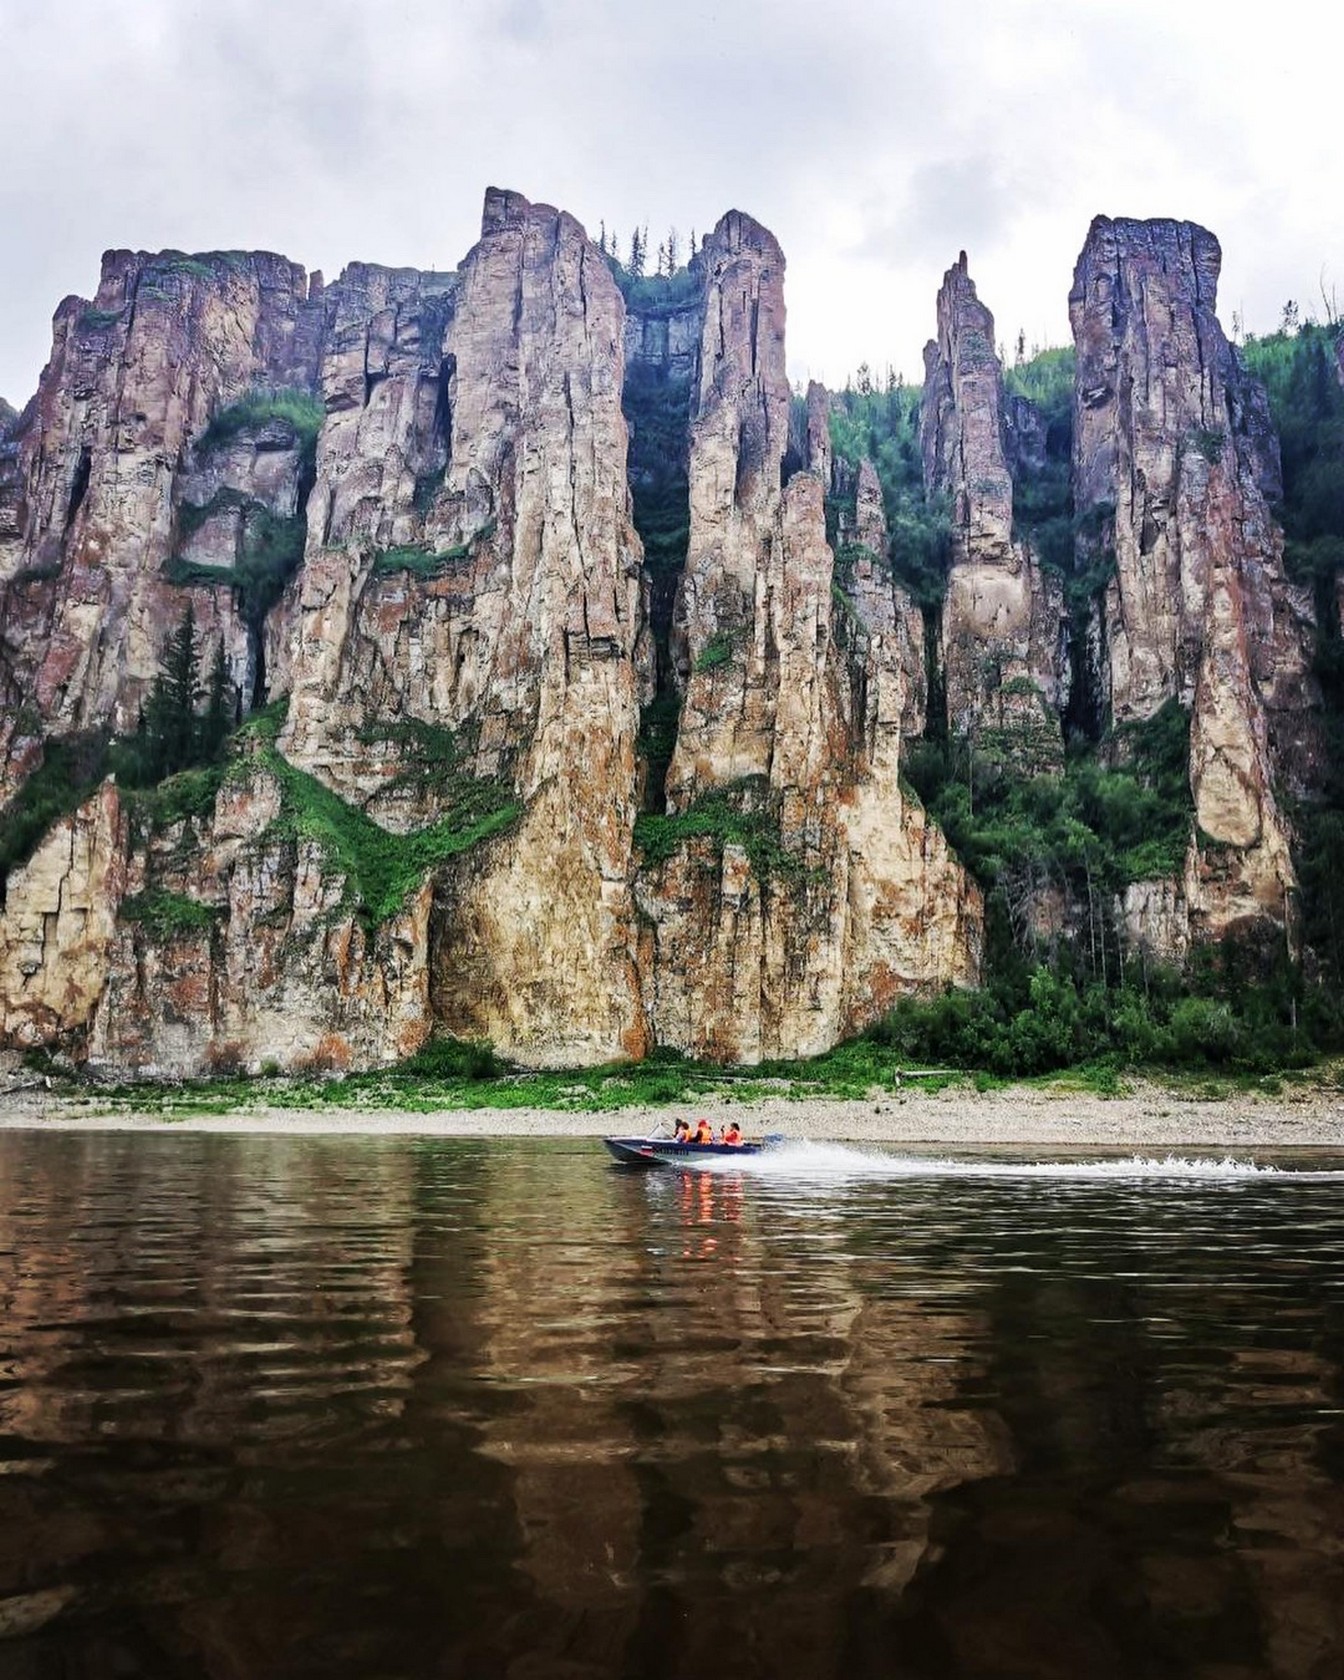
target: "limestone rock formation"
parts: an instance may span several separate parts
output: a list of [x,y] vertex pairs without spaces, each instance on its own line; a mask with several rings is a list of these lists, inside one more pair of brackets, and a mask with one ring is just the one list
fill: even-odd
[[[115,251],[105,254],[100,284],[92,303],[69,297],[55,313],[53,353],[19,432],[14,489],[0,495],[8,509],[0,535],[0,668],[23,695],[24,706],[0,719],[0,765],[0,801],[33,763],[37,735],[97,729],[129,730],[157,670],[165,634],[184,610],[185,592],[165,574],[177,533],[176,478],[189,447],[204,435],[213,416],[257,385],[311,386],[317,330],[302,269],[271,254],[222,253],[200,258]],[[248,669],[246,640],[227,601],[209,586],[190,591],[199,624],[212,641],[225,636],[235,669]]]
[[243,1071],[271,1067],[331,1073],[392,1060],[418,1049],[429,1033],[428,927],[432,889],[424,881],[395,912],[374,925],[362,911],[348,874],[318,839],[286,821],[282,784],[263,760],[244,757],[225,781],[210,812],[141,835],[129,846],[123,878],[126,897],[104,954],[105,974],[87,1041],[92,1067],[148,1075]]
[[[898,780],[902,737],[922,709],[916,616],[890,587],[876,481],[863,477],[860,529],[872,560],[854,573],[838,631],[821,477],[803,470],[782,486],[790,414],[783,356],[782,256],[768,233],[737,212],[726,217],[667,307],[626,310],[608,260],[566,214],[491,190],[478,245],[450,276],[354,265],[329,286],[274,256],[109,254],[94,303],[67,300],[37,399],[0,434],[0,670],[6,798],[36,770],[52,738],[91,742],[132,728],[188,602],[208,657],[222,648],[243,714],[286,695],[238,736],[230,765],[149,792],[108,782],[10,871],[0,924],[0,1039],[70,1045],[100,1068],[174,1074],[268,1063],[337,1069],[404,1056],[434,1030],[489,1039],[518,1059],[552,1064],[642,1053],[655,1042],[737,1059],[821,1049],[874,1019],[902,992],[978,976],[980,899]],[[671,526],[657,565],[646,563],[634,522],[625,399],[640,416],[644,472],[660,418],[685,433],[659,494],[686,497],[689,543]],[[640,712],[656,700],[674,720],[664,848],[634,844],[641,798],[656,800]],[[626,361],[683,394],[659,411],[634,402]],[[681,835],[709,804],[730,830]]]
[[[831,466],[832,493],[840,508],[835,582],[846,610],[837,630],[844,639],[854,641],[860,667],[885,668],[893,651],[901,669],[904,696],[901,709],[901,735],[906,741],[921,736],[926,728],[928,695],[924,617],[910,594],[892,578],[887,527],[881,485],[872,462],[865,457],[854,472],[838,457]],[[845,511],[851,499],[855,508],[852,520]]]
[[809,470],[815,473],[824,485],[830,485],[832,481],[833,450],[830,432],[830,397],[825,387],[816,381],[810,381],[807,388],[805,417],[806,427],[804,459]]
[[718,810],[729,834],[718,844],[690,838],[640,879],[639,903],[649,921],[650,1013],[656,1039],[735,1060],[820,1049],[875,1015],[913,986],[972,979],[979,964],[979,898],[919,809],[907,802],[898,782],[905,683],[895,638],[865,637],[860,671],[848,670],[832,622],[834,558],[824,536],[823,484],[813,473],[799,472],[781,489],[781,470],[788,442],[788,387],[784,363],[783,256],[770,234],[736,211],[725,217],[705,244],[706,306],[690,451],[690,538],[674,637],[685,697],[666,789],[671,817]]
[[125,892],[126,826],[115,786],[109,782],[72,814],[57,821],[23,867],[11,873],[0,915],[0,1041],[27,1047],[62,1045],[87,1029],[103,993],[107,977],[108,952],[115,935],[116,917]]
[[1014,438],[1023,451],[1035,447],[1029,413],[1021,401],[1006,410],[992,314],[978,299],[963,253],[944,278],[937,302],[938,337],[927,345],[920,429],[926,491],[950,504],[952,552],[942,618],[941,651],[950,728],[974,738],[980,751],[1010,756],[1017,766],[1055,767],[1063,754],[1059,721],[1066,696],[1062,653],[1065,618],[1061,581],[1044,572],[1029,545],[1013,536],[1013,481],[1008,469],[1006,413],[1012,413]]
[[1084,564],[1114,557],[1102,602],[1103,700],[1116,726],[1147,718],[1172,699],[1191,712],[1191,785],[1200,840],[1186,867],[1186,893],[1191,934],[1211,938],[1247,921],[1284,921],[1294,877],[1276,781],[1308,774],[1314,695],[1307,662],[1313,609],[1305,591],[1288,584],[1282,565],[1282,538],[1267,505],[1277,483],[1277,456],[1263,395],[1222,333],[1214,312],[1221,255],[1213,235],[1189,222],[1095,219],[1075,273],[1070,309],[1077,349],[1074,482]]
[[391,825],[406,822],[390,800],[405,766],[393,743],[409,725],[451,737],[464,774],[503,784],[524,810],[518,828],[442,883],[436,909],[435,1012],[450,1031],[492,1039],[531,1059],[592,1060],[645,1049],[630,931],[630,848],[635,808],[634,747],[643,677],[641,552],[631,523],[622,411],[623,306],[606,261],[572,218],[511,194],[488,194],[482,236],[449,291],[415,275],[362,272],[348,330],[340,317],[321,375],[330,420],[321,438],[283,748],[288,758],[361,801]]

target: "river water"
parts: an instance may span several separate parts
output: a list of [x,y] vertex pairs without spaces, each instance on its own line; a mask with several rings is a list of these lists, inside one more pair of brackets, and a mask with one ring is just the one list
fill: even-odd
[[610,1166],[594,1141],[0,1134],[0,1680],[472,1677],[869,1677],[1243,1680],[1344,1675],[1344,1170],[1322,1156],[1279,1163],[978,1161],[795,1145],[752,1170],[638,1173]]

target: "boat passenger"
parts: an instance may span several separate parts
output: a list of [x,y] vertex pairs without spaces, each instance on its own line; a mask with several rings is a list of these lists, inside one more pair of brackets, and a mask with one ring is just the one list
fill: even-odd
[[714,1140],[712,1126],[708,1119],[702,1117],[697,1122],[691,1141],[697,1144],[703,1145],[712,1144]]
[[680,1118],[676,1121],[673,1142],[684,1143],[691,1141],[691,1130],[689,1121],[684,1118]]
[[741,1145],[743,1141],[743,1135],[738,1122],[734,1119],[730,1119],[725,1125],[722,1135],[722,1143],[729,1145]]

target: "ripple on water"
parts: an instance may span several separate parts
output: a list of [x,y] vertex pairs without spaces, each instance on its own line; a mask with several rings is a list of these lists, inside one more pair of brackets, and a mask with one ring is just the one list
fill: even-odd
[[803,1145],[700,1172],[620,1173],[592,1151],[516,1140],[85,1138],[0,1135],[0,1535],[0,1601],[17,1607],[0,1643],[26,1673],[425,1674],[702,1675],[721,1665],[726,1640],[742,1676],[986,1676],[1002,1673],[1002,1653],[1033,1675],[1230,1672],[1252,1677],[1325,1673],[1342,1644],[1344,1496],[1344,1216],[1334,1164],[1179,1157],[1029,1160]]

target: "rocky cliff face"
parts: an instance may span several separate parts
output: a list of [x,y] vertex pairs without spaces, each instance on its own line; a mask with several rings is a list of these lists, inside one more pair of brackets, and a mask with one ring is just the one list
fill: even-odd
[[1059,722],[1067,696],[1063,652],[1066,623],[1061,579],[1045,573],[1029,544],[1014,537],[1013,484],[1007,457],[1010,435],[1019,454],[1040,446],[1029,403],[1006,405],[991,313],[978,299],[963,254],[946,274],[937,301],[938,337],[927,345],[920,431],[926,489],[931,496],[945,498],[951,515],[952,551],[940,631],[949,725],[956,734],[975,738],[978,752],[1009,755],[1018,768],[1057,766],[1063,754]]
[[0,915],[0,1040],[26,1047],[60,1044],[88,1028],[107,982],[109,950],[115,937],[117,912],[124,897],[128,836],[116,790],[110,784],[49,831],[26,864],[9,877],[5,912]]
[[917,984],[972,978],[979,966],[979,897],[898,780],[906,686],[890,601],[846,657],[834,624],[834,557],[824,538],[823,482],[805,471],[780,484],[789,431],[784,353],[783,258],[775,241],[751,219],[732,213],[705,243],[706,302],[690,444],[690,535],[672,642],[685,697],[667,787],[672,855],[640,876],[639,904],[651,925],[646,938],[650,1015],[659,1041],[684,1043],[703,1054],[759,1056],[821,1049]]
[[[789,409],[782,354],[782,256],[748,217],[727,216],[672,305],[626,311],[608,262],[568,215],[492,190],[479,243],[453,276],[354,265],[328,288],[277,258],[109,256],[94,304],[65,303],[38,399],[0,440],[0,528],[7,789],[20,787],[49,739],[128,729],[159,669],[165,640],[190,601],[207,656],[222,646],[242,713],[282,693],[289,703],[243,732],[225,776],[198,771],[145,793],[106,783],[11,872],[0,921],[0,1037],[76,1046],[104,1067],[179,1073],[226,1066],[351,1066],[407,1054],[433,1030],[488,1037],[512,1056],[551,1064],[641,1054],[654,1041],[735,1058],[818,1049],[875,1017],[903,988],[975,977],[979,898],[896,783],[907,685],[891,605],[856,589],[861,636],[836,638],[820,480],[805,473],[781,488]],[[625,356],[683,392],[684,451],[661,487],[686,497],[690,530],[647,565],[633,519],[626,406],[637,412]],[[724,795],[731,835],[634,837],[641,796],[658,806],[640,708],[677,713],[665,825]],[[642,436],[635,490],[646,488],[651,436]]]
[[851,487],[842,461],[831,467],[832,494],[845,505],[852,498],[855,510],[852,523],[841,513],[836,570],[839,599],[848,604],[837,628],[842,638],[853,646],[858,668],[885,669],[894,653],[902,679],[901,732],[903,741],[923,736],[927,722],[928,692],[925,627],[922,612],[908,592],[892,579],[889,557],[889,540],[881,484],[871,460],[862,459]]
[[[40,754],[40,736],[98,729],[129,730],[156,673],[165,630],[183,611],[184,593],[164,572],[176,549],[179,499],[192,485],[178,481],[192,445],[205,437],[211,418],[257,385],[311,386],[317,326],[303,271],[279,256],[228,253],[199,258],[114,251],[106,254],[95,300],[66,299],[55,314],[53,354],[22,423],[0,540],[0,660],[24,700],[0,722],[0,799],[10,792]],[[198,619],[210,639],[225,638],[235,670],[245,673],[251,656],[233,604],[210,587],[190,591]]]
[[[328,287],[276,256],[109,253],[95,301],[66,300],[37,397],[0,417],[0,824],[63,764],[99,763],[100,742],[133,728],[188,605],[208,663],[218,650],[241,718],[229,763],[146,788],[91,779],[10,868],[0,906],[0,1044],[68,1046],[101,1067],[170,1073],[262,1064],[340,1068],[402,1057],[435,1031],[488,1040],[522,1061],[557,1064],[642,1055],[654,1044],[732,1060],[816,1052],[875,1020],[903,993],[979,978],[981,898],[900,778],[905,744],[926,726],[925,622],[892,575],[881,485],[870,461],[850,466],[831,449],[829,399],[816,385],[792,412],[784,358],[784,257],[766,229],[732,211],[674,283],[629,285],[568,215],[491,190],[478,244],[449,276],[355,264]],[[1262,390],[1247,378],[1214,317],[1217,243],[1189,224],[1097,221],[1074,277],[1076,593],[1098,580],[1090,623],[1065,616],[1061,580],[1013,528],[1014,476],[1042,472],[1047,437],[1030,403],[1005,397],[988,315],[961,261],[944,278],[920,426],[926,484],[951,510],[953,553],[937,648],[952,729],[1012,773],[1058,769],[1070,666],[1096,689],[1081,714],[1124,730],[1174,700],[1188,711],[1195,829],[1181,878],[1135,882],[1114,911],[1131,942],[1180,957],[1194,940],[1283,921],[1294,883],[1279,788],[1301,789],[1315,775],[1309,600],[1287,583],[1272,516],[1279,464]],[[826,539],[826,491],[840,527]]]
[[1183,885],[1191,935],[1216,936],[1244,922],[1284,920],[1293,879],[1287,831],[1275,784],[1310,775],[1313,694],[1308,665],[1311,604],[1306,592],[1288,585],[1282,566],[1282,540],[1267,507],[1277,481],[1277,454],[1262,391],[1245,376],[1214,315],[1221,252],[1211,233],[1190,223],[1096,219],[1078,264],[1069,303],[1077,349],[1074,479],[1083,564],[1114,565],[1100,602],[1103,700],[1115,725],[1142,720],[1172,698],[1191,712],[1191,783],[1200,842],[1192,848]]

